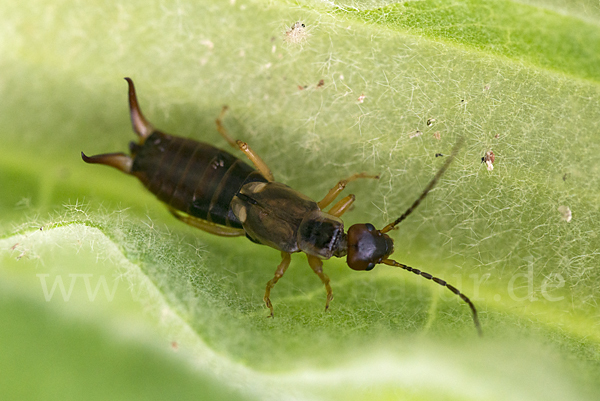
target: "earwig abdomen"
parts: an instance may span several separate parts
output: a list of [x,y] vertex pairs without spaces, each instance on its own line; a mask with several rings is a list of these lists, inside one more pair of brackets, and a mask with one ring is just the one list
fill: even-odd
[[165,134],[159,131],[154,131],[135,152],[131,173],[140,179],[144,185],[162,201],[171,207],[195,217],[221,225],[236,228],[242,228],[241,223],[231,210],[230,205],[233,198],[244,184],[257,181],[268,182],[258,171],[229,153],[205,143]]

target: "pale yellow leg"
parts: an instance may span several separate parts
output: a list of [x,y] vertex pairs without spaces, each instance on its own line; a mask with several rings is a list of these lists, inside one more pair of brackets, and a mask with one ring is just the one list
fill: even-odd
[[179,220],[186,224],[197,228],[215,235],[229,237],[244,236],[246,232],[242,229],[239,229],[218,225],[208,221],[188,215],[180,211],[176,210],[172,208],[169,208],[170,213]]
[[341,217],[349,208],[352,205],[355,200],[355,195],[352,194],[345,197],[336,203],[327,213],[336,217]]
[[222,123],[223,118],[228,109],[228,106],[223,106],[222,110],[219,116],[216,120],[217,130],[230,145],[235,148],[240,149],[259,171],[268,181],[274,181],[273,174],[264,161],[252,150],[247,143],[239,140],[234,140],[227,132]]
[[238,140],[236,142],[240,149],[248,158],[265,178],[269,181],[274,181],[273,175],[271,171],[263,160],[250,148],[248,144],[242,141]]
[[360,178],[366,178],[379,179],[379,175],[371,175],[364,173],[357,173],[346,179],[339,181],[317,205],[322,209],[328,206],[345,188],[348,183],[352,181],[356,180]]
[[267,284],[265,294],[263,298],[267,306],[270,310],[270,317],[274,316],[273,309],[274,311],[272,304],[270,300],[270,291],[278,281],[284,274],[288,267],[291,261],[291,254],[282,252],[282,261],[276,269],[274,277]]
[[217,129],[218,131],[223,137],[232,147],[237,149],[238,147],[235,140],[228,134],[222,123],[222,120],[228,109],[227,105],[223,106],[222,110],[219,116],[216,120]]
[[333,298],[333,295],[329,277],[324,273],[322,268],[323,264],[322,260],[316,257],[311,255],[307,255],[308,262],[313,271],[318,275],[324,285],[325,285],[327,296],[325,311],[327,311],[329,307],[330,302]]

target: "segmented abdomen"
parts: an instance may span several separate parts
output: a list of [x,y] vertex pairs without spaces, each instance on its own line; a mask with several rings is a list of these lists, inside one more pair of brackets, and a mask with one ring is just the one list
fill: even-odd
[[240,221],[235,217],[230,207],[231,201],[244,184],[255,181],[268,182],[261,174],[249,165],[227,152],[202,142],[168,135],[155,130],[146,140],[142,146],[134,150],[134,158],[131,173],[139,178],[146,187],[162,201],[173,208],[198,218],[229,227],[242,228]]

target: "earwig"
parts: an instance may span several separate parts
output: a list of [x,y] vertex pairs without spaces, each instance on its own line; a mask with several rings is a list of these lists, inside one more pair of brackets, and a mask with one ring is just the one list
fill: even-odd
[[418,198],[400,217],[379,231],[370,223],[352,225],[345,234],[341,217],[355,201],[355,195],[349,195],[340,200],[325,212],[350,181],[366,178],[376,179],[380,177],[363,173],[355,174],[338,182],[321,201],[317,202],[281,183],[275,181],[272,173],[265,163],[245,142],[232,140],[221,123],[226,107],[216,121],[218,131],[232,147],[241,150],[254,166],[252,167],[231,154],[206,143],[169,135],[157,130],[146,120],[139,107],[133,80],[125,78],[128,83],[130,114],[133,129],[139,138],[138,142],[129,142],[130,155],[123,153],[110,153],[88,157],[82,151],[81,156],[86,163],[104,164],[136,177],[169,208],[170,213],[182,222],[213,234],[223,236],[245,236],[253,242],[271,247],[280,251],[283,258],[272,279],[267,283],[263,299],[273,318],[274,309],[270,299],[271,290],[288,268],[292,253],[304,252],[310,266],[325,286],[327,298],[325,307],[327,311],[333,296],[329,278],[323,271],[323,261],[335,257],[346,257],[346,262],[351,269],[359,271],[370,271],[378,264],[399,267],[446,287],[465,302],[471,310],[474,323],[480,336],[482,332],[475,305],[455,287],[427,273],[388,258],[394,251],[394,242],[387,234],[414,211],[440,179],[455,157],[463,141],[458,141],[452,152]]

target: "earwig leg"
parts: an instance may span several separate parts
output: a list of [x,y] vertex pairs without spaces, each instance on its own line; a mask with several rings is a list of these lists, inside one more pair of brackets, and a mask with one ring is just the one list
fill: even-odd
[[145,140],[154,130],[153,126],[149,123],[143,115],[138,103],[135,89],[133,81],[129,78],[125,78],[128,84],[129,90],[129,96],[130,116],[134,132],[140,137],[140,144],[142,144]]
[[236,142],[227,132],[225,128],[222,123],[222,121],[228,109],[228,106],[224,105],[219,116],[215,121],[217,126],[217,129],[221,136],[234,148],[238,149],[238,146]]
[[278,281],[284,274],[288,267],[291,261],[291,254],[282,252],[282,260],[276,269],[274,277],[267,284],[265,294],[263,299],[267,306],[270,310],[270,317],[274,317],[273,308],[272,304],[270,300],[270,291]]
[[115,168],[127,174],[130,174],[133,161],[129,156],[121,152],[117,153],[113,153],[103,154],[92,156],[87,156],[81,151],[81,155],[84,162],[91,164],[102,164],[110,166]]
[[328,206],[344,189],[348,183],[357,179],[362,178],[366,178],[379,179],[379,175],[371,175],[364,173],[357,173],[346,179],[339,181],[317,205],[322,209]]
[[324,285],[325,285],[327,296],[325,311],[327,311],[329,307],[330,302],[333,298],[333,295],[329,277],[324,273],[322,268],[323,264],[322,260],[316,257],[311,255],[307,255],[308,262],[313,271],[318,275]]
[[248,144],[242,141],[233,139],[228,133],[222,123],[223,118],[228,109],[228,106],[223,106],[222,110],[219,116],[216,120],[217,130],[230,145],[235,148],[240,149],[268,181],[274,181],[273,174],[264,161],[250,148]]
[[238,229],[219,225],[191,216],[179,211],[172,208],[169,208],[170,213],[179,220],[184,223],[207,232],[211,234],[228,237],[233,237],[246,235],[244,229]]
[[238,140],[237,144],[239,148],[248,158],[254,165],[263,176],[269,181],[274,181],[273,175],[271,171],[263,160],[250,148],[248,144],[242,141]]
[[345,197],[335,204],[327,213],[336,217],[341,217],[349,208],[353,203],[355,200],[355,196],[352,194]]

